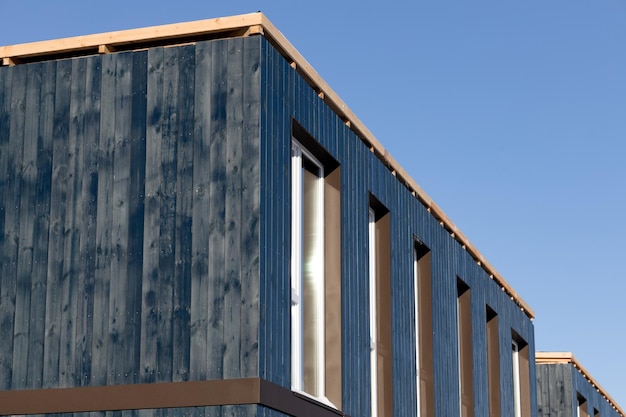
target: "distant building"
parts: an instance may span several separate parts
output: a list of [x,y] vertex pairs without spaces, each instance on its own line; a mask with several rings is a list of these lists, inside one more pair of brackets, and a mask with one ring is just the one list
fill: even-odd
[[536,356],[537,378],[537,385],[538,417],[624,417],[626,414],[570,352],[537,352]]
[[260,12],[254,14],[12,46],[0,48],[0,288],[0,414],[100,413],[139,410],[140,415],[389,416],[536,417],[537,411],[533,312],[429,197],[417,185],[275,27]]

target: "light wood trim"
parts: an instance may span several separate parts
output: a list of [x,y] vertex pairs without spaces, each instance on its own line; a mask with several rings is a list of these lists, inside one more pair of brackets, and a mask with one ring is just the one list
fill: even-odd
[[121,31],[0,47],[0,58],[4,65],[12,65],[19,62],[19,58],[30,58],[74,51],[78,52],[92,49],[97,52],[102,45],[108,48],[149,42],[164,41],[175,45],[177,38],[187,38],[223,32],[227,33],[242,29],[235,36],[250,34],[263,34],[289,62],[295,64],[294,68],[309,83],[325,102],[346,124],[383,162],[429,211],[451,235],[476,261],[501,287],[530,319],[534,319],[534,311],[483,256],[469,240],[448,217],[444,212],[408,174],[337,94],[319,75],[308,62],[270,21],[261,12],[242,15]]
[[96,49],[101,45],[112,45],[112,46],[164,40],[175,40],[176,38],[198,36],[225,31],[248,28],[260,25],[264,19],[262,13],[251,13],[249,14],[174,24],[126,30],[97,34],[7,46],[0,47],[0,58],[11,57],[30,57],[90,49]]
[[582,365],[571,352],[535,352],[535,360],[537,365],[546,364],[572,364],[583,376],[609,403],[620,415],[626,417],[626,413],[608,393]]

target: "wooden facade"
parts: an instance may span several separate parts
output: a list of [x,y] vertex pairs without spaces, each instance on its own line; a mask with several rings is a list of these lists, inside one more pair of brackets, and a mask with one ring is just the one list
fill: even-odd
[[624,417],[626,413],[590,374],[570,352],[538,352],[536,356],[538,417]]
[[[533,311],[406,173],[276,29],[260,13],[197,23],[9,47],[0,49],[0,121],[0,341],[0,414],[111,412],[148,415],[336,415],[367,416],[371,415],[368,262],[368,212],[372,199],[385,208],[388,217],[392,407],[394,416],[415,416],[417,411],[414,251],[417,243],[429,253],[431,271],[433,408],[435,416],[461,416],[459,376],[458,288],[461,282],[469,301],[471,408],[473,416],[514,416],[515,365],[512,341],[524,348],[528,380],[522,416],[537,417]],[[341,403],[337,410],[291,393],[291,175],[291,144],[294,137],[316,148],[339,169],[340,289]],[[71,394],[114,398],[117,386],[138,397],[158,397],[163,384],[182,384],[194,393],[194,383],[212,383],[207,396],[172,398],[163,402],[107,402],[71,408]],[[62,404],[45,409],[19,408],[23,398],[70,398]],[[233,391],[231,383],[241,384],[242,395],[217,395]],[[488,358],[488,345],[499,347],[497,359]],[[499,401],[494,401],[490,388],[499,390]],[[2,410],[9,400],[16,408]]]

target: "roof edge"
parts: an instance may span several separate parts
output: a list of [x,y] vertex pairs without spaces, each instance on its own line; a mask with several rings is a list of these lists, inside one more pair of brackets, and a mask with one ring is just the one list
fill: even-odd
[[132,45],[138,46],[160,42],[174,45],[185,40],[223,34],[227,37],[257,35],[262,35],[270,41],[317,93],[320,97],[369,148],[387,167],[396,178],[410,190],[414,197],[418,199],[446,230],[470,255],[520,308],[532,321],[535,316],[534,311],[496,270],[438,206],[382,145],[360,119],[356,116],[339,96],[320,76],[307,61],[262,12],[247,14],[127,30],[6,46],[0,46],[0,65],[17,65],[24,61],[45,60],[52,56],[67,54],[77,56],[87,53],[110,53],[120,49],[125,50],[133,50]]
[[598,391],[621,416],[626,416],[625,412],[602,386],[597,381],[571,352],[538,352],[535,353],[536,365],[549,364],[572,364],[592,386],[594,388]]

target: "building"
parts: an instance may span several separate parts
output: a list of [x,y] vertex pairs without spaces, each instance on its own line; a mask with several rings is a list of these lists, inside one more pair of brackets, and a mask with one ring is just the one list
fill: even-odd
[[570,352],[536,352],[538,417],[624,417],[626,414]]
[[0,414],[45,414],[141,410],[141,415],[254,415],[447,416],[536,417],[537,411],[533,311],[404,170],[274,26],[260,12],[241,16],[4,47],[0,51],[0,271]]

